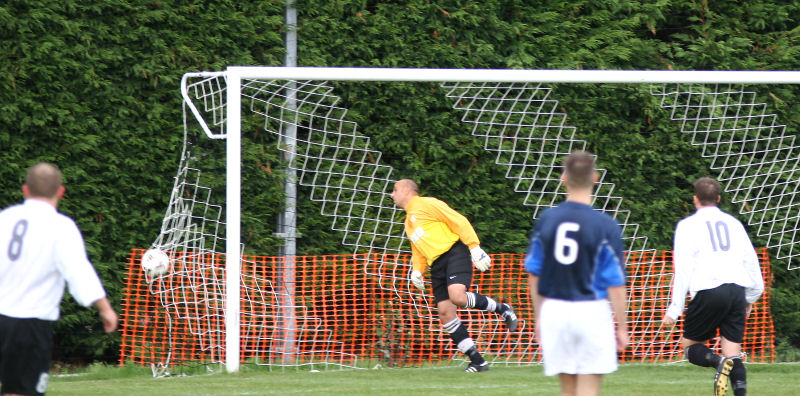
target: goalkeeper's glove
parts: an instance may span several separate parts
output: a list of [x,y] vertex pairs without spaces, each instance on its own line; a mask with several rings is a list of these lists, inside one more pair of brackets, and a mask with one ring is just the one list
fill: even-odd
[[476,246],[471,249],[470,250],[472,261],[476,269],[482,272],[486,271],[491,265],[491,260],[487,253],[480,248],[480,246]]
[[421,272],[417,270],[413,270],[411,273],[410,278],[411,282],[413,283],[415,287],[421,290],[425,289],[424,281],[423,280],[422,274]]

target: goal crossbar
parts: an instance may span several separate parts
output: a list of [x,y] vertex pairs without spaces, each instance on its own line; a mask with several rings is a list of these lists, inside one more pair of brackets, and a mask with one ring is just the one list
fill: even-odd
[[800,71],[693,71],[671,70],[554,70],[542,69],[534,70],[512,69],[441,69],[419,68],[359,68],[337,67],[281,67],[233,66],[226,69],[227,76],[235,78],[249,78],[287,80],[371,81],[421,82],[425,81],[438,82],[462,81],[467,82],[536,82],[559,83],[739,83],[754,84],[771,83],[800,84]]

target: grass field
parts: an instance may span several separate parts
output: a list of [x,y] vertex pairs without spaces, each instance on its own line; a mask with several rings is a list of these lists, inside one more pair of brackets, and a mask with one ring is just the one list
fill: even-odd
[[[353,369],[316,372],[289,370],[282,371],[243,367],[241,372],[236,374],[214,373],[153,379],[149,369],[130,367],[92,367],[84,372],[66,375],[54,375],[51,379],[47,395],[305,395],[388,396],[411,395],[419,396],[426,395],[444,396],[453,395],[499,396],[518,395],[557,395],[559,391],[557,377],[544,377],[541,365],[521,367],[496,366],[486,373],[464,374],[459,367],[445,367],[357,370]],[[605,377],[602,390],[602,395],[627,396],[668,395],[672,396],[711,395],[714,370],[683,363],[662,365],[648,364],[623,364],[617,372]],[[781,396],[800,395],[799,363],[780,363],[776,364],[748,364],[748,394],[760,396]]]

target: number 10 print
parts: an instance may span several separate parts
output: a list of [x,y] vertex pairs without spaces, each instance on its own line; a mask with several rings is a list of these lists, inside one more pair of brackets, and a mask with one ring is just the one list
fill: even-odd
[[718,251],[720,249],[723,251],[728,251],[730,247],[730,240],[729,235],[728,228],[726,223],[722,221],[718,221],[712,226],[711,222],[706,221],[706,224],[708,229],[712,247],[714,251]]

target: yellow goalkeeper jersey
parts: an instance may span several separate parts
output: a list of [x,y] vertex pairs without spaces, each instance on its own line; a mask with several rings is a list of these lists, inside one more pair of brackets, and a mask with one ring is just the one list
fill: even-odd
[[412,269],[424,272],[425,268],[450,249],[455,242],[460,239],[470,249],[481,244],[469,220],[454,210],[441,200],[431,197],[414,196],[408,203],[406,207],[405,231],[411,242],[412,252]]

